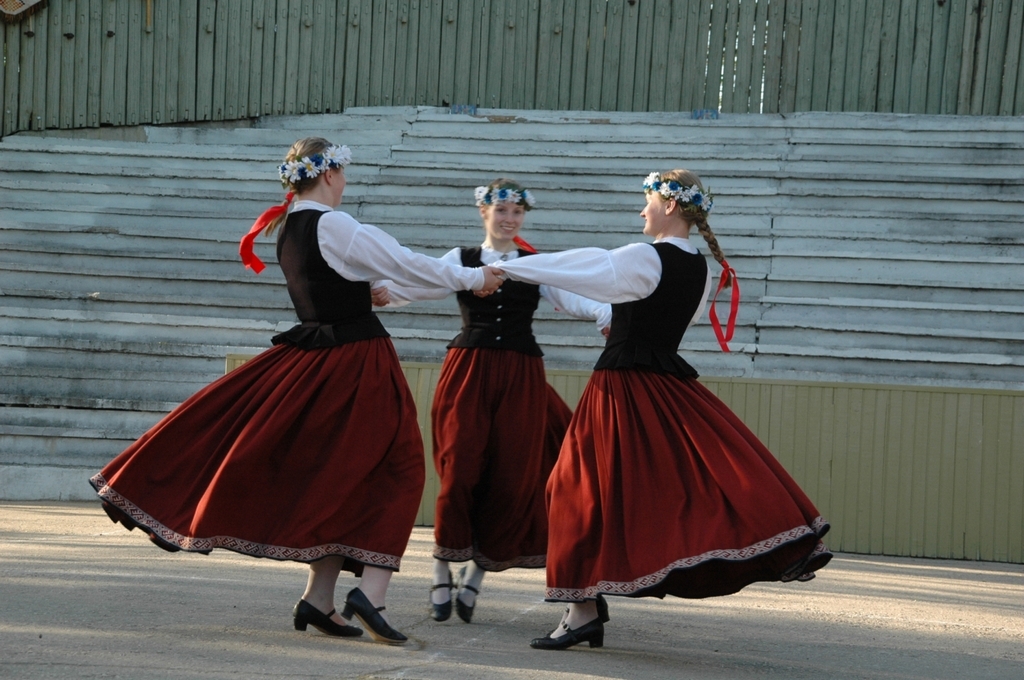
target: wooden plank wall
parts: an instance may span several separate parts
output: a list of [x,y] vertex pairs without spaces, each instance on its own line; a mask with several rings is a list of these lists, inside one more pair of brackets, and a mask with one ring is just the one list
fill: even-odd
[[[826,541],[830,548],[844,552],[1024,563],[1024,392],[721,378],[701,378],[702,383],[723,400],[768,447],[833,525]],[[429,414],[440,365],[403,361],[403,369],[415,399],[426,450],[427,483],[416,524],[432,525],[438,481],[430,459],[431,428]],[[548,381],[574,409],[589,377],[590,371],[548,369]],[[249,355],[228,355],[227,371],[243,363]]]
[[472,104],[489,108],[642,111],[717,109],[727,112],[862,111],[979,115],[1024,115],[1024,71],[1021,67],[1024,0],[588,0],[50,0],[48,7],[20,23],[0,26],[4,62],[0,74],[0,135],[20,130],[240,119],[264,115],[336,112],[351,106]]

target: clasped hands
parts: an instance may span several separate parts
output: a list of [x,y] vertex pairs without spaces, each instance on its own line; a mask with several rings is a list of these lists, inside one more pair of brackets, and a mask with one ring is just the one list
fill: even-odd
[[490,295],[502,285],[507,278],[507,274],[499,268],[491,266],[484,266],[483,269],[485,278],[484,287],[473,292],[477,297],[485,297]]

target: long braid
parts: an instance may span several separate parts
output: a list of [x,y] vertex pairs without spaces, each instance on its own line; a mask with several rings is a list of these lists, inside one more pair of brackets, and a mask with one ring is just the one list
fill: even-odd
[[[699,211],[695,211],[699,213],[694,219],[694,223],[699,232],[707,243],[710,250],[717,262],[725,267],[726,260],[719,244],[707,221],[706,215]],[[726,287],[731,286],[731,279],[726,283]]]

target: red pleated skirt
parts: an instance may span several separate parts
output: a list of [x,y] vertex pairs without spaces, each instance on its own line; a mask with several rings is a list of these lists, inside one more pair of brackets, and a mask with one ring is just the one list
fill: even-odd
[[697,381],[635,370],[595,370],[573,415],[559,458],[548,482],[549,537],[546,596],[549,601],[580,601],[602,595],[700,598],[730,594],[756,581],[807,580],[832,557],[820,540],[829,527],[812,503],[772,455],[728,407]]
[[547,520],[544,491],[547,478],[558,452],[571,412],[546,381],[542,359],[514,351],[483,348],[452,348],[445,357],[433,401],[432,422],[435,466],[441,484],[435,512],[435,558],[453,561],[473,560],[487,571],[499,571],[512,567],[543,568],[547,543]]
[[309,562],[331,555],[345,557],[345,569],[359,575],[364,564],[398,570],[420,503],[424,482],[423,446],[412,397],[389,338],[375,338],[331,348],[302,350],[289,345],[274,346],[190,397],[90,480],[111,516],[131,528],[141,526],[158,545],[167,549],[203,552],[222,547],[251,556]]

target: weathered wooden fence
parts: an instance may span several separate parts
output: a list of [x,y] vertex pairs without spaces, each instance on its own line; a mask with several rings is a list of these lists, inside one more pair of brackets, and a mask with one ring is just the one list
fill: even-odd
[[19,130],[237,119],[263,115],[340,111],[352,105],[425,105],[472,104],[484,107],[627,111],[717,109],[728,112],[863,111],[1012,115],[1024,114],[1024,70],[1020,69],[1024,0],[50,0],[48,7],[21,22],[0,27],[4,63],[0,73],[0,135]]

